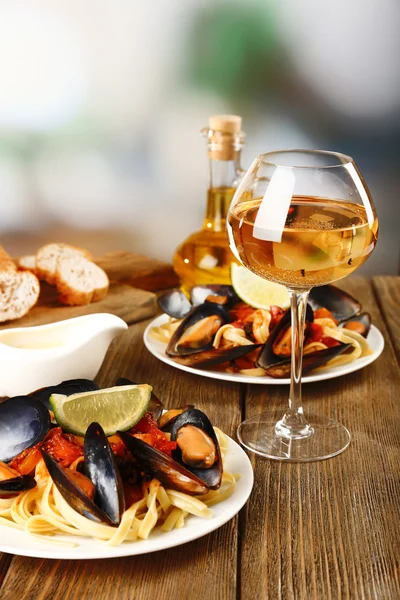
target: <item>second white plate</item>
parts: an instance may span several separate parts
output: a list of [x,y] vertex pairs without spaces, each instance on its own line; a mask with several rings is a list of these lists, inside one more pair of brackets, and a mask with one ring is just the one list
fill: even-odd
[[[169,358],[165,353],[166,344],[152,339],[150,335],[150,331],[152,327],[159,326],[166,322],[169,317],[163,314],[153,320],[147,327],[144,333],[144,344],[151,354],[163,362],[175,368],[191,373],[215,379],[245,383],[276,385],[290,384],[290,378],[278,379],[272,378],[268,376],[260,377],[253,377],[240,374],[230,373],[226,373],[209,369],[198,369],[182,365]],[[346,365],[329,369],[325,371],[305,376],[301,379],[303,383],[319,381],[325,380],[341,376],[363,368],[376,360],[382,352],[384,347],[384,339],[380,331],[372,324],[367,340],[372,351],[371,355],[356,360]]]

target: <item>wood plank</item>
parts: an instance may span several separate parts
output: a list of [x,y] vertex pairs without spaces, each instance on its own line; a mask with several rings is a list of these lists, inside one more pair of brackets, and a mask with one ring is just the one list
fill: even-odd
[[[14,557],[0,592],[1,600],[35,600],[53,598],[60,600],[111,599],[119,600],[137,598],[141,600],[152,600],[159,598],[190,598],[206,600],[236,600],[237,556],[237,517],[221,528],[205,537],[186,545],[154,554],[110,560],[92,561],[50,561],[20,557]],[[190,402],[207,412],[214,424],[233,434],[241,418],[240,403],[240,387],[236,384],[216,382],[184,373],[161,363],[154,358],[143,348],[142,334],[146,325],[142,323],[132,326],[111,345],[98,378],[99,385],[111,385],[119,377],[127,377],[139,382],[147,382],[153,385],[154,391],[167,407],[184,405]]]
[[395,349],[398,360],[400,362],[400,276],[377,276],[372,279],[374,290],[376,295],[384,318],[390,334],[393,345]]
[[69,306],[61,305],[57,298],[57,292],[55,288],[41,282],[41,293],[37,304],[22,318],[2,324],[0,329],[41,325],[84,315],[98,313],[113,313],[129,324],[151,317],[156,313],[155,295],[150,292],[134,288],[129,285],[121,284],[112,285],[106,297],[97,302],[82,306]]
[[95,259],[96,263],[105,270],[111,282],[127,283],[137,288],[153,291],[163,290],[178,285],[179,279],[173,269],[171,264],[162,261],[137,254],[123,251],[109,253]]
[[[334,417],[348,427],[352,436],[352,444],[343,454],[327,461],[308,464],[284,464],[252,456],[255,469],[255,487],[245,510],[244,520],[241,524],[241,596],[242,600],[273,599],[400,598],[399,558],[400,554],[400,436],[400,412],[399,407],[400,373],[385,325],[368,282],[359,277],[346,281],[343,287],[362,301],[364,308],[372,314],[373,321],[386,337],[386,349],[376,362],[362,370],[337,379],[304,385],[303,393],[305,410]],[[287,402],[288,386],[252,386],[246,397],[246,416],[252,416],[268,408],[275,409],[277,418],[281,417]]]

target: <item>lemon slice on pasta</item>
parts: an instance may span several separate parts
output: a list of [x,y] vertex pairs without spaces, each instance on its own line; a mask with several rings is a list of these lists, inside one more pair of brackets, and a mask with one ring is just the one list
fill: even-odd
[[152,387],[146,384],[120,386],[67,396],[60,394],[52,394],[49,399],[57,422],[65,431],[84,436],[89,425],[93,422],[99,422],[108,437],[120,430],[127,430],[134,426],[142,417],[148,408]]
[[253,308],[262,309],[267,309],[271,306],[275,305],[284,308],[288,308],[290,304],[289,294],[286,288],[282,285],[269,281],[263,279],[242,266],[232,263],[231,266],[231,277],[232,285],[239,298]]

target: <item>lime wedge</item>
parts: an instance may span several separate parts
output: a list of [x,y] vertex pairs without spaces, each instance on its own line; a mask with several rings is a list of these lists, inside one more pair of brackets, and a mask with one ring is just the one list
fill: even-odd
[[103,428],[107,436],[115,434],[117,430],[127,430],[136,424],[142,417],[148,408],[152,387],[146,384],[136,385],[118,386],[110,388],[75,394],[67,396],[60,394],[52,394],[49,399],[57,422],[65,431],[84,436],[89,425],[93,422],[98,422]]
[[231,277],[232,285],[236,293],[241,299],[249,305],[255,308],[267,309],[271,306],[275,305],[287,309],[290,305],[290,300],[288,291],[283,285],[268,281],[256,275],[242,266],[232,263],[231,266]]

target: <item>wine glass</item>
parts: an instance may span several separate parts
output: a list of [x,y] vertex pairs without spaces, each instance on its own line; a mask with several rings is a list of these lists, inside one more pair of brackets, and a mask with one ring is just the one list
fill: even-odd
[[302,354],[307,300],[311,288],[336,281],[352,273],[365,262],[375,247],[378,231],[378,223],[375,208],[367,187],[352,158],[336,152],[305,150],[282,150],[259,155],[246,173],[231,202],[228,217],[228,230],[231,249],[245,267],[260,277],[286,286],[290,295],[292,326],[291,380],[288,406],[283,417],[277,421],[274,412],[265,413],[246,420],[238,428],[239,441],[248,449],[266,457],[283,461],[304,462],[326,459],[342,452],[350,444],[350,434],[344,426],[334,420],[318,415],[304,415],[301,398]]

